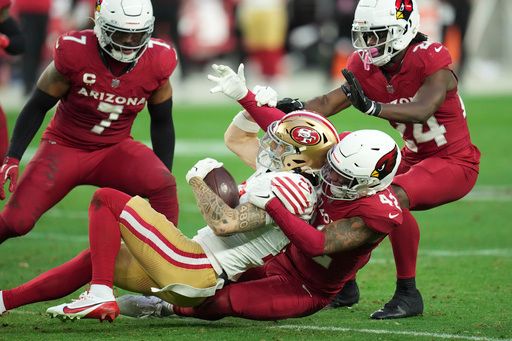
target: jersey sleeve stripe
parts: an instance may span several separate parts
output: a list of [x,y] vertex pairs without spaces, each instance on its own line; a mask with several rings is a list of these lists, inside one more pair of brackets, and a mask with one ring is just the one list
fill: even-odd
[[285,187],[290,194],[300,205],[300,206],[305,207],[309,206],[309,202],[307,198],[304,194],[303,191],[304,189],[302,188],[296,183],[291,179],[288,177],[282,176],[284,177],[275,177],[272,181],[278,182],[281,186]]
[[274,186],[275,189],[277,189],[278,193],[275,193],[276,195],[291,213],[295,214],[299,214],[300,212],[300,204],[295,201],[287,190],[280,186]]

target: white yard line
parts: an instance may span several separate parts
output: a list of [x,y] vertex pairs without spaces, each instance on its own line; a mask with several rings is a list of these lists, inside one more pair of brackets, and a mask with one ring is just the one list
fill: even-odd
[[351,332],[367,334],[377,334],[398,335],[433,338],[448,339],[454,339],[478,341],[511,341],[512,339],[491,338],[483,336],[476,336],[440,333],[435,333],[415,331],[405,331],[393,330],[377,329],[355,328],[334,327],[324,326],[326,327],[302,325],[283,325],[268,328],[273,329],[279,329],[302,330],[316,331],[339,332]]
[[[294,325],[280,325],[278,326],[267,327],[267,329],[280,329],[295,330],[299,331],[303,330],[310,331],[336,332],[347,332],[367,334],[388,335],[397,335],[432,338],[445,339],[452,339],[476,341],[512,341],[512,339],[494,338],[482,336],[477,336],[441,333],[435,333],[416,331],[407,331],[378,329],[356,328],[337,327],[331,326]],[[30,315],[40,315],[40,312],[24,310],[13,310],[8,312],[9,314]],[[190,320],[195,324],[203,324],[207,327],[212,322],[205,322],[198,320]]]

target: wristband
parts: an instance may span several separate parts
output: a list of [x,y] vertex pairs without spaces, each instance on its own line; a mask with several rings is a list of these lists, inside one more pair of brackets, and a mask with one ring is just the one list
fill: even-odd
[[372,102],[371,107],[364,113],[369,114],[367,115],[378,117],[380,114],[382,110],[382,106],[379,102],[373,101]]
[[241,110],[233,119],[233,124],[243,131],[250,133],[258,133],[260,129],[259,125],[255,122],[251,121],[246,118],[244,114],[245,110]]

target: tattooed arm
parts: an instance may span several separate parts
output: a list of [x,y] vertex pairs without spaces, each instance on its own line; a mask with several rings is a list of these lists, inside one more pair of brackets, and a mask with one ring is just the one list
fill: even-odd
[[372,244],[385,235],[378,232],[365,225],[364,221],[358,217],[338,220],[327,225],[320,231],[292,214],[291,215],[277,198],[270,201],[266,206],[266,210],[292,243],[304,253],[312,257],[346,251],[353,249],[366,244]]
[[198,206],[203,216],[209,227],[213,230],[216,235],[227,235],[239,232],[243,232],[255,229],[266,225],[266,212],[249,203],[242,204],[233,209],[226,204],[220,197],[209,188],[203,180],[198,177],[192,177],[189,183],[191,186]]
[[353,249],[365,244],[372,244],[376,242],[385,235],[380,233],[366,225],[362,218],[358,217],[353,217],[351,218],[338,220],[327,225],[326,225],[322,231],[325,235],[324,246],[324,254],[330,254]]

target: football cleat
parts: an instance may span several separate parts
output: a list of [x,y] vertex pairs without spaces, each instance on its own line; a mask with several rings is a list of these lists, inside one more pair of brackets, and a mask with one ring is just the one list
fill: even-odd
[[331,302],[329,305],[331,308],[350,307],[359,302],[360,295],[358,286],[356,280],[349,280]]
[[79,298],[71,302],[48,308],[46,312],[53,318],[58,318],[62,320],[72,320],[84,318],[97,319],[101,321],[105,320],[112,322],[118,316],[120,311],[115,299],[108,299],[100,298],[87,292],[83,292],[79,297]]
[[131,295],[124,295],[116,299],[119,306],[121,315],[137,318],[141,318],[156,317],[160,318],[169,316],[174,314],[171,308],[171,304],[157,297],[153,296]]
[[413,289],[415,290],[405,293],[401,292],[395,292],[394,296],[389,302],[384,305],[384,307],[370,315],[370,318],[375,319],[392,319],[403,318],[421,315],[424,309],[422,297],[420,293],[417,289]]

